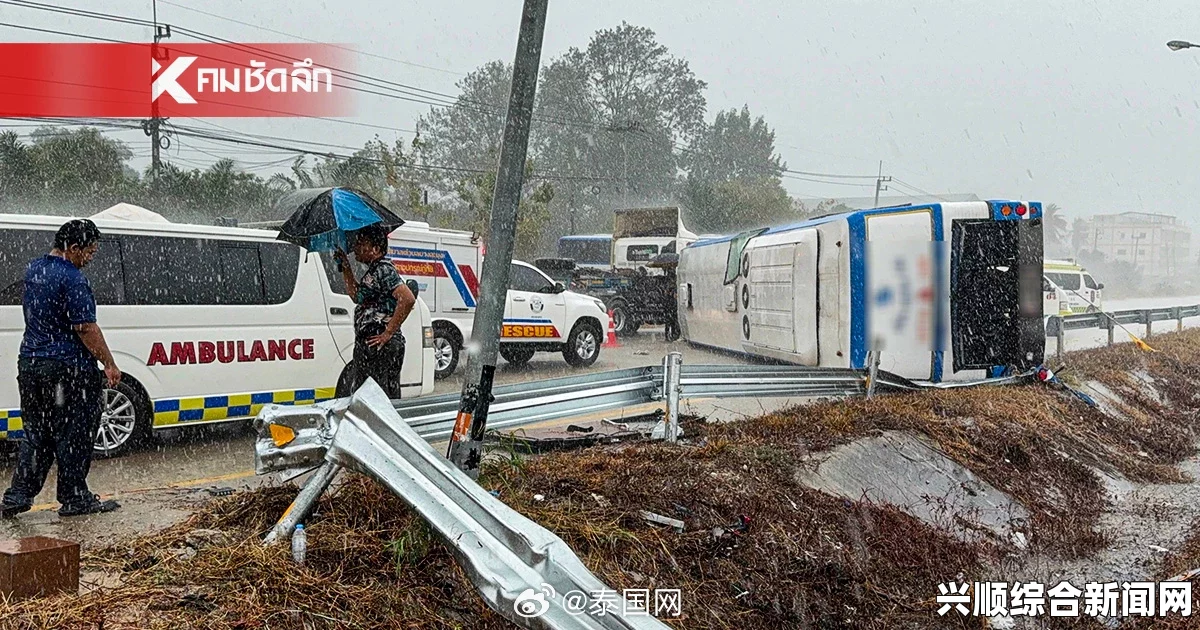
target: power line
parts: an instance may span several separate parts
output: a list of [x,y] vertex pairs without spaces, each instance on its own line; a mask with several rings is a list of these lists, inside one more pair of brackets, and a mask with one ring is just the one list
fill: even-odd
[[[329,66],[332,72],[350,80],[378,89],[389,90],[395,94],[337,83],[331,85],[353,91],[438,107],[451,107],[468,109],[494,116],[503,117],[506,113],[506,107],[465,98],[461,95],[453,95]],[[50,5],[29,0],[0,0],[1,4],[132,25],[156,27],[155,23],[136,18],[106,14],[70,7]],[[285,63],[293,61],[265,49],[242,44],[197,30],[174,25],[174,30],[187,34],[206,43],[221,44],[245,52],[250,52]],[[604,130],[605,126],[594,122],[541,115],[535,115],[532,119],[539,122]],[[212,57],[217,60],[229,63],[233,62]]]
[[[165,0],[157,0],[164,4],[240,25],[312,43],[324,43],[283,31],[273,29],[257,24],[246,22],[225,16],[186,6]],[[324,44],[332,47],[352,52],[359,55],[381,59],[428,70],[435,71],[457,76],[467,76],[463,73],[403,60],[373,53],[361,51],[348,47],[331,44]]]

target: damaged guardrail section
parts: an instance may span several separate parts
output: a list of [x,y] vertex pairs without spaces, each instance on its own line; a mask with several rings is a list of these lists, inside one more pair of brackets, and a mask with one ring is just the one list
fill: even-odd
[[[622,599],[591,600],[593,592],[614,593],[591,573],[560,538],[499,501],[441,455],[404,420],[375,382],[370,380],[343,405],[326,408],[327,420],[336,415],[336,430],[326,456],[328,460],[305,488],[312,503],[320,493],[309,490],[315,485],[327,484],[340,466],[369,475],[385,485],[421,515],[453,553],[474,585],[492,609],[523,628],[663,630],[669,627],[649,615],[625,615],[626,604]],[[268,428],[277,419],[294,424],[320,420],[276,408],[264,413]],[[289,511],[311,509],[300,497]]]
[[[451,549],[477,589],[492,609],[525,628],[636,629],[667,628],[652,616],[624,615],[624,602],[591,602],[591,593],[614,592],[592,575],[560,538],[501,503],[429,445],[450,436],[458,409],[458,395],[391,402],[374,381],[369,381],[351,397],[302,407],[272,405],[263,410],[256,421],[255,472],[293,475],[316,469],[266,539],[266,543],[289,538],[297,523],[305,521],[342,467],[358,471],[381,481],[423,517]],[[671,442],[679,436],[678,405],[683,397],[846,396],[866,393],[868,377],[857,370],[777,366],[682,366],[682,356],[675,352],[657,366],[597,373],[496,388],[489,423],[490,428],[505,428],[662,401],[668,406],[663,434]],[[873,389],[915,389],[919,386],[886,372],[876,372]]]

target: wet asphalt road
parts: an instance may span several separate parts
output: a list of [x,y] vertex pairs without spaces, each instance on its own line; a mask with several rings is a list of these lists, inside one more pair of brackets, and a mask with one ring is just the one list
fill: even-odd
[[[122,457],[95,460],[88,480],[92,491],[104,495],[141,494],[180,485],[193,488],[239,487],[257,482],[253,473],[253,433],[247,421],[213,426],[171,430],[157,433],[155,443]],[[621,339],[619,348],[603,348],[598,362],[588,371],[600,371],[659,364],[666,352],[682,351],[686,363],[734,364],[741,362],[738,358],[691,347],[684,343],[665,343],[661,328],[647,328],[632,339]],[[578,372],[567,365],[559,353],[538,353],[529,364],[520,368],[509,366],[501,358],[497,373],[497,385],[570,375]],[[6,488],[16,462],[15,451],[0,453],[0,484]],[[436,383],[435,390],[437,394],[461,391],[462,379],[460,370],[454,377]],[[36,502],[45,509],[55,502],[53,469],[46,486]]]

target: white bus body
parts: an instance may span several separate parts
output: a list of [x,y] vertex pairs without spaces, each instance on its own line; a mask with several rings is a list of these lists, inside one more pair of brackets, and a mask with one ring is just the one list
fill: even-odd
[[1044,348],[1044,325],[1041,318],[1041,203],[999,201],[949,203],[864,210],[813,219],[798,224],[699,241],[681,251],[678,273],[679,316],[683,338],[695,344],[802,365],[865,369],[872,339],[884,338],[880,368],[907,378],[930,381],[982,378],[1008,366],[1025,368],[1040,364]]

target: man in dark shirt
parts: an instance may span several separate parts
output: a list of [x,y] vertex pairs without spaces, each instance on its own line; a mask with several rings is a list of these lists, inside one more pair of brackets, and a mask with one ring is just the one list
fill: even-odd
[[[88,489],[86,478],[90,468],[94,440],[101,417],[103,378],[113,387],[122,378],[96,320],[96,305],[90,285],[80,270],[91,262],[99,246],[100,232],[93,222],[83,219],[69,221],[58,229],[51,252],[30,262],[26,271],[22,303],[26,330],[19,351],[17,379],[25,434],[11,486],[4,494],[0,509],[0,517],[10,518],[29,510],[35,497],[41,492],[52,464],[58,459],[57,497],[61,517],[112,511],[120,506],[114,501],[102,501]],[[104,365],[103,375],[97,367],[98,362]]]
[[356,279],[344,252],[338,250],[335,255],[341,266],[348,294],[356,303],[354,323],[355,330],[354,369],[349,382],[349,392],[339,392],[339,395],[347,395],[360,387],[368,377],[373,378],[392,399],[400,399],[401,373],[405,351],[405,340],[399,329],[415,305],[415,297],[386,256],[388,248],[388,234],[386,229],[372,224],[354,234],[353,248],[355,259],[368,267],[361,279]]

